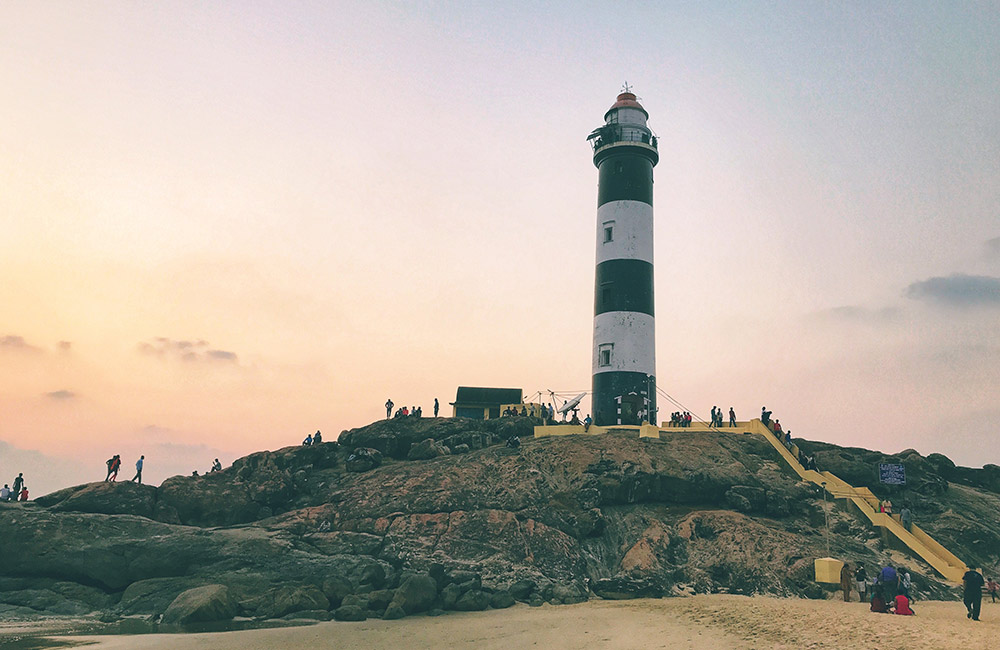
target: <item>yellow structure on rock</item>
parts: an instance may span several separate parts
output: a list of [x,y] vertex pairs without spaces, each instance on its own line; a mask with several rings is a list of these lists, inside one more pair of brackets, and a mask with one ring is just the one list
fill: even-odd
[[[788,447],[757,418],[748,422],[738,422],[736,427],[713,427],[705,423],[692,423],[690,427],[677,428],[664,426],[660,427],[645,423],[640,426],[616,426],[602,427],[592,426],[585,433],[583,425],[536,426],[533,433],[535,438],[578,434],[598,435],[613,431],[637,431],[640,438],[659,438],[677,434],[720,432],[757,434],[766,439],[795,473],[803,480],[813,483],[821,487],[834,498],[847,500],[865,516],[871,524],[891,534],[945,578],[954,583],[961,583],[963,575],[968,569],[962,561],[915,524],[908,530],[903,526],[898,515],[890,515],[878,511],[878,499],[867,487],[855,488],[830,472],[805,469],[798,460],[800,450],[793,443]],[[829,558],[821,558],[816,561],[817,580],[820,581],[820,560],[831,560],[836,564],[836,579],[830,581],[839,583],[839,573],[842,562]],[[824,564],[824,577],[829,567]]]
[[815,575],[816,582],[840,584],[840,575],[844,562],[834,558],[818,558],[814,561]]

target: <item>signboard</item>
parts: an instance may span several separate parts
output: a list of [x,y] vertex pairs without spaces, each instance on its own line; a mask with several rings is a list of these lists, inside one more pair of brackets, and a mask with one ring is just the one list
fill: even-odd
[[879,466],[879,472],[880,482],[884,484],[899,485],[906,485],[905,474],[905,467],[901,464],[880,463]]

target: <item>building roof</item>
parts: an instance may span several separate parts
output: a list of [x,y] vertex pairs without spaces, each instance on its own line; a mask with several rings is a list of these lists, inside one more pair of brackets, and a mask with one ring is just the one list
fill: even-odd
[[607,119],[607,115],[613,111],[620,108],[634,108],[643,112],[648,120],[648,113],[637,100],[636,95],[630,92],[623,92],[618,95],[616,101],[609,110],[605,113],[605,119]]
[[453,404],[474,405],[482,404],[486,405],[493,404],[513,404],[522,402],[522,389],[477,387],[464,387],[460,386],[457,390],[456,399]]

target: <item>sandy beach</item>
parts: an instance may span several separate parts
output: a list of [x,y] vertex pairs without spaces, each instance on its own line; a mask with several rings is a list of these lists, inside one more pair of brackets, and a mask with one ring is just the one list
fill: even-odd
[[961,602],[921,602],[915,603],[916,617],[872,614],[864,603],[715,595],[684,598],[624,601],[595,601],[569,606],[518,607],[474,613],[455,613],[437,617],[416,616],[396,621],[373,620],[360,623],[322,623],[315,626],[206,634],[60,637],[104,650],[178,649],[259,650],[278,648],[371,648],[375,649],[469,647],[485,650],[527,647],[556,648],[598,647],[612,649],[642,648],[703,649],[823,648],[916,649],[990,647],[1000,632],[1000,606],[984,602],[982,622],[969,621]]

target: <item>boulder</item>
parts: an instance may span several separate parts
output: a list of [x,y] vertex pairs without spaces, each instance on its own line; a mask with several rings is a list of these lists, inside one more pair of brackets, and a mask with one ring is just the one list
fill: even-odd
[[404,617],[406,614],[405,610],[400,606],[394,603],[390,603],[386,609],[382,617],[383,620],[396,620]]
[[366,472],[381,466],[382,462],[382,454],[378,450],[371,448],[356,448],[347,458],[345,462],[346,469],[351,472]]
[[121,482],[100,482],[90,483],[61,490],[38,498],[35,502],[48,507],[55,512],[82,512],[106,514],[131,514],[152,518],[157,497],[157,488],[150,485],[143,485],[126,480]]
[[660,585],[648,579],[634,578],[623,576],[614,576],[616,577],[598,579],[591,582],[591,588],[596,595],[604,599],[618,600],[640,598],[660,598],[663,594],[663,590]]
[[527,601],[529,597],[536,587],[536,583],[532,580],[528,579],[522,579],[515,582],[509,587],[509,591],[515,599],[522,602]]
[[490,595],[480,590],[470,590],[462,595],[457,601],[454,608],[461,611],[479,611],[487,609],[490,603]]
[[181,625],[206,622],[221,621],[232,619],[237,614],[237,605],[231,596],[227,587],[217,584],[212,584],[187,590],[178,595],[167,608],[162,619],[162,623]]
[[327,621],[331,620],[332,616],[330,612],[324,609],[319,609],[317,610],[302,610],[291,613],[283,617],[286,620],[304,620]]
[[330,607],[335,609],[339,607],[346,596],[352,593],[353,588],[349,581],[341,577],[334,576],[326,579],[322,585],[322,591],[330,603]]
[[459,585],[454,583],[450,583],[443,588],[441,592],[441,598],[442,608],[446,610],[451,610],[455,609],[456,604],[463,592]]
[[203,585],[203,581],[191,578],[181,577],[173,578],[156,578],[137,581],[128,586],[123,593],[119,604],[124,614],[158,614],[163,613],[179,594],[195,587]]
[[551,598],[552,601],[558,604],[573,604],[583,602],[588,600],[587,592],[579,585],[575,583],[558,583],[553,586],[553,592]]
[[367,610],[361,607],[354,605],[343,605],[334,612],[334,619],[338,621],[363,621],[367,619]]
[[427,438],[411,447],[407,455],[407,460],[426,460],[449,454],[450,452],[447,447],[437,442],[432,438]]
[[507,608],[513,606],[516,601],[509,591],[499,591],[491,594],[489,603],[491,608],[498,609]]
[[411,614],[426,611],[432,607],[437,597],[437,584],[429,574],[415,574],[405,579],[396,591],[392,603],[402,608],[407,614]]
[[396,591],[389,589],[375,590],[367,594],[367,608],[372,611],[381,614],[385,611],[390,603],[393,602]]
[[270,607],[265,608],[264,615],[270,618],[280,618],[297,611],[318,610],[327,610],[331,604],[323,592],[313,585],[281,586],[271,593],[272,603]]

